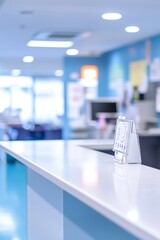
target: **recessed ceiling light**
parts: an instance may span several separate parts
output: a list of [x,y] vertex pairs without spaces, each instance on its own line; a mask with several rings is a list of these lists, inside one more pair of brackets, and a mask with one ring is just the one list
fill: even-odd
[[73,44],[73,42],[71,41],[46,41],[36,40],[32,40],[28,42],[27,45],[27,46],[32,47],[42,47],[57,48],[67,48],[72,46]]
[[12,69],[11,74],[13,76],[19,76],[21,74],[21,70],[19,69]]
[[78,54],[80,52],[76,49],[68,49],[66,52],[67,55],[72,55],[73,56]]
[[122,18],[122,15],[119,13],[104,13],[102,16],[103,19],[106,20],[118,20]]
[[125,31],[129,33],[135,33],[140,31],[140,30],[138,26],[129,26],[125,28]]
[[23,58],[23,62],[30,63],[34,61],[34,57],[32,56],[26,56]]
[[56,70],[55,72],[55,76],[59,77],[63,76],[64,73],[63,70]]

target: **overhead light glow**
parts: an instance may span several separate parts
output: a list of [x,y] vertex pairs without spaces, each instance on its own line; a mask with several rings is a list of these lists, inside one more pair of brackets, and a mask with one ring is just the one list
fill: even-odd
[[19,69],[12,69],[11,74],[13,76],[19,76],[21,74],[21,70]]
[[76,49],[68,49],[66,52],[67,55],[71,55],[74,56],[78,54],[80,52]]
[[119,13],[104,13],[102,16],[103,19],[106,20],[118,20],[122,18],[122,15]]
[[21,240],[17,237],[13,237],[12,240]]
[[140,31],[140,30],[138,26],[129,26],[125,28],[125,31],[129,33],[135,33]]
[[10,213],[0,212],[0,232],[3,232],[14,231],[16,227],[15,222],[11,214]]
[[82,79],[93,80],[98,80],[98,70],[97,66],[93,65],[85,65],[81,67],[81,77]]
[[27,46],[32,47],[44,47],[48,48],[46,47],[51,48],[67,48],[72,46],[73,44],[73,42],[71,41],[46,41],[36,40],[32,40],[28,42],[27,45]]
[[28,63],[30,63],[34,61],[34,57],[32,56],[26,56],[23,58],[23,62]]
[[137,222],[139,218],[139,215],[137,210],[133,209],[132,209],[128,211],[127,214],[128,219],[129,219],[133,222]]
[[55,72],[55,76],[59,77],[63,76],[64,73],[63,70],[56,70]]

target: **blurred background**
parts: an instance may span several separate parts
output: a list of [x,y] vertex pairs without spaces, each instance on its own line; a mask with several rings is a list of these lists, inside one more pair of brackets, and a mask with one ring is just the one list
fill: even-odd
[[158,0],[127,1],[108,1],[102,0],[98,1],[88,0],[75,1],[71,0],[66,1],[62,0],[30,0],[26,1],[22,0],[0,0],[0,107],[1,139],[14,140],[76,139],[87,138],[113,138],[115,119],[121,114],[135,120],[138,131],[147,130],[158,131],[159,125],[159,114],[160,109],[159,102],[160,60],[160,28],[158,24],[160,17],[159,12],[160,4]]
[[[77,139],[114,139],[116,119],[120,115],[124,115],[128,118],[134,120],[140,137],[140,144],[142,159],[142,163],[160,169],[160,24],[160,1],[156,0],[107,0],[9,0],[0,0],[0,140],[18,140]],[[27,240],[26,180],[26,168],[8,155],[6,163],[0,160],[0,240]],[[111,148],[107,153],[113,153]]]

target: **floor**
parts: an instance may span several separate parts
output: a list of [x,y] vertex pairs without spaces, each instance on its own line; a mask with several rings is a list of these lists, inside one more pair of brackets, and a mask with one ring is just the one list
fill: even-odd
[[0,164],[0,240],[27,240],[26,219],[27,216],[26,211],[26,170],[25,166],[18,162],[10,161],[9,160],[7,164],[1,161]]

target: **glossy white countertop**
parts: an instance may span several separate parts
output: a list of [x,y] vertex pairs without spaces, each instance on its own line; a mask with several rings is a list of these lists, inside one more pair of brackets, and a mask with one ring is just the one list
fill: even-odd
[[113,156],[83,147],[81,145],[91,146],[96,148],[99,146],[108,149],[112,146],[113,141],[101,140],[65,141],[34,141],[0,142],[0,147],[33,170],[37,172],[49,180],[96,210],[125,229],[141,239],[148,240],[156,240],[160,239],[160,170],[155,169],[138,164],[122,165],[114,162]]

